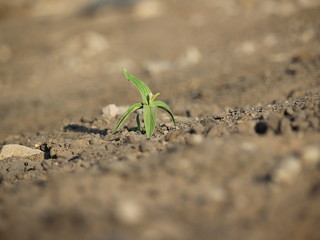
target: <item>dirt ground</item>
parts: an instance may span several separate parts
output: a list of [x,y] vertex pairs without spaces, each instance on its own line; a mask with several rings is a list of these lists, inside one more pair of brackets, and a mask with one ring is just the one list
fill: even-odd
[[[173,0],[118,0],[78,1],[46,0],[38,1],[24,0],[0,1],[0,150],[0,239],[44,240],[57,239],[122,240],[191,240],[196,239],[247,240],[316,240],[320,239],[320,3],[316,0],[201,0],[195,1]],[[147,139],[144,133],[134,131],[135,121],[132,116],[114,136],[111,132],[121,115],[107,112],[105,107],[111,104],[118,106],[119,114],[123,108],[140,100],[139,92],[123,77],[122,66],[146,82],[154,93],[161,92],[159,99],[165,101],[172,109],[177,121],[175,127],[167,115],[159,110],[158,126],[154,135]],[[4,149],[11,144],[18,144],[41,151],[31,156],[15,155],[3,157]]]

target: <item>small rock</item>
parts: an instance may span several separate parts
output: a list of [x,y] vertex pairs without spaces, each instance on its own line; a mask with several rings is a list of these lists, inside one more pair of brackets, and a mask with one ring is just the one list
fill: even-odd
[[320,164],[320,146],[308,146],[303,150],[302,157],[303,161],[307,164],[312,166],[316,166],[319,162]]
[[140,223],[143,218],[144,213],[142,207],[136,202],[132,200],[126,199],[128,200],[124,200],[120,201],[115,209],[115,216],[117,220],[124,224],[131,225],[135,225],[139,223]]
[[248,55],[253,54],[256,50],[257,47],[255,42],[251,41],[245,41],[245,43],[244,41],[240,47],[239,47],[238,51],[244,54]]
[[202,135],[198,134],[192,134],[188,140],[188,143],[192,145],[197,145],[202,143],[204,139],[204,137]]
[[2,150],[0,154],[0,160],[3,159],[11,157],[25,157],[30,158],[31,156],[34,160],[38,161],[42,161],[44,157],[44,153],[40,150],[36,149],[34,149],[24,146],[16,144],[10,144],[3,146]]
[[114,104],[110,104],[108,105],[102,109],[103,115],[103,117],[112,118],[113,118],[118,114],[119,108]]
[[289,183],[293,182],[300,172],[301,170],[301,164],[298,159],[297,159],[293,157],[288,157],[281,162],[276,170],[275,169],[274,176],[274,181],[278,183],[291,184]]
[[137,4],[134,10],[134,12],[135,16],[141,19],[147,19],[154,18],[160,16],[163,12],[163,7],[160,1],[152,0],[150,1],[142,1]]
[[169,127],[169,129],[174,127],[174,123],[173,122],[169,122],[164,124],[168,129]]
[[121,115],[126,111],[128,107],[126,106],[117,106],[114,104],[110,104],[108,105],[102,109],[103,117],[108,118],[113,118],[117,116],[117,115]]

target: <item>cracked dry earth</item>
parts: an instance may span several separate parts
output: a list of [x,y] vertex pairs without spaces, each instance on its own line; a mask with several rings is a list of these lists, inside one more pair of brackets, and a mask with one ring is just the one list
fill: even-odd
[[[113,6],[114,0],[98,7],[80,3],[62,9],[50,1],[42,3],[36,1],[25,7],[3,4],[0,12],[7,12],[0,20],[0,30],[5,34],[0,36],[0,115],[0,239],[70,239],[109,240],[221,239],[226,240],[247,239],[254,240],[275,239],[320,240],[320,86],[320,7],[316,1],[270,1],[264,5],[257,1],[198,1],[202,4],[152,0],[146,1],[120,1],[120,5]],[[158,126],[154,135],[147,139],[144,133],[133,131],[135,122],[133,117],[114,135],[110,134],[120,116],[100,112],[108,104],[124,105],[135,102],[139,95],[120,74],[120,64],[125,64],[154,90],[169,104],[176,116],[177,126],[173,125],[165,113],[159,112]],[[31,36],[35,33],[42,37],[31,40],[21,38],[21,34]],[[127,38],[129,33],[131,37],[129,46]],[[149,33],[142,36],[141,31]]]

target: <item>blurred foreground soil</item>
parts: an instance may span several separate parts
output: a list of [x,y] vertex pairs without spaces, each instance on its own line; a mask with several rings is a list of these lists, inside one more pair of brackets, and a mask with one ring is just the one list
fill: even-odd
[[[316,0],[265,0],[204,0],[194,1],[172,0],[80,0],[76,1],[48,0],[38,1],[24,0],[0,1],[0,239],[71,239],[116,240],[215,239],[232,240],[236,239],[315,240],[320,238],[320,2]],[[117,134],[111,134],[123,108],[139,100],[139,93],[123,78],[122,66],[143,80],[172,108],[177,120],[177,126],[173,125],[165,113],[159,112],[159,125],[153,137],[147,139],[143,133],[132,131],[135,122],[132,117]],[[117,106],[115,112],[110,112],[110,103]]]

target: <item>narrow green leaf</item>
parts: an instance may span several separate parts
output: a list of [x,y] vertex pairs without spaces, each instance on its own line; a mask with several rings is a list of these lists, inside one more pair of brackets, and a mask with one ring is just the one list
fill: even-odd
[[148,102],[147,97],[151,92],[151,91],[145,83],[136,77],[132,75],[124,68],[123,67],[123,71],[125,75],[125,76],[128,80],[134,84],[134,85],[139,91],[141,95],[143,103],[147,104]]
[[123,115],[121,119],[120,119],[112,133],[114,134],[120,127],[128,117],[130,114],[139,109],[143,107],[143,104],[141,103],[136,103],[134,104],[128,108],[128,109]]
[[148,105],[143,105],[143,112],[145,128],[147,137],[153,136],[152,135],[156,127],[157,108],[156,106]]
[[156,94],[152,96],[151,101],[152,103],[157,97],[158,95],[159,97],[160,93],[156,93]]
[[154,100],[153,105],[158,107],[164,110],[169,114],[171,118],[174,123],[175,126],[176,124],[176,122],[172,112],[171,111],[169,107],[166,103],[163,102],[158,100],[159,101],[155,101]]

